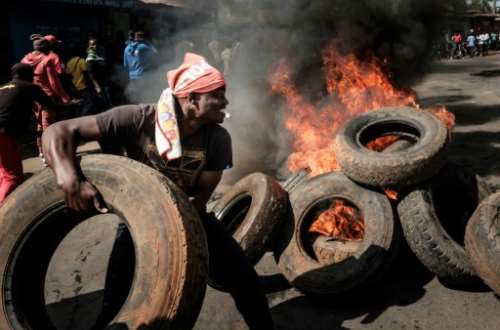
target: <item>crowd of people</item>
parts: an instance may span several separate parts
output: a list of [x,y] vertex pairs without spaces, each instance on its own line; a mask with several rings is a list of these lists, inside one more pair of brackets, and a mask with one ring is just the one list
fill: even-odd
[[490,32],[471,29],[466,34],[462,34],[460,31],[456,31],[450,36],[448,33],[445,37],[446,47],[446,54],[451,59],[460,59],[466,56],[472,57],[479,56],[483,56],[487,55],[489,50],[497,50],[500,48],[499,39],[499,33],[495,31]]

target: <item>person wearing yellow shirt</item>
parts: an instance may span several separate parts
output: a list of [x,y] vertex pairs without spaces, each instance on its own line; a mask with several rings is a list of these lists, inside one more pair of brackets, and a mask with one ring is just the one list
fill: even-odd
[[81,115],[87,115],[91,113],[92,109],[92,103],[90,99],[90,95],[88,90],[89,80],[86,59],[86,54],[85,49],[81,46],[75,46],[72,51],[73,57],[72,56],[66,65],[66,73],[72,75],[72,82],[78,92],[79,96],[83,101],[83,106],[81,110]]

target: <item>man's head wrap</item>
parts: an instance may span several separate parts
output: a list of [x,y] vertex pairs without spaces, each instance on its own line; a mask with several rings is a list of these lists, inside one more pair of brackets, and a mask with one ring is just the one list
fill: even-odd
[[185,53],[184,62],[178,69],[174,70],[168,71],[167,76],[167,80],[173,94],[177,97],[186,97],[191,93],[207,93],[217,89],[225,85],[225,80],[223,74],[215,68],[209,65],[203,57],[192,53]]

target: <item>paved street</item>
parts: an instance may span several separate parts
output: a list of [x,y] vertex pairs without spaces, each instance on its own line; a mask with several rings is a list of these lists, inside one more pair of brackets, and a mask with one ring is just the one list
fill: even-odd
[[[257,269],[263,278],[273,317],[278,329],[412,329],[495,330],[500,329],[500,300],[484,288],[456,289],[446,287],[422,266],[407,250],[399,258],[385,280],[375,288],[356,293],[318,298],[305,296],[288,286],[278,273],[272,254],[268,253],[258,265]],[[451,152],[452,159],[471,168],[486,178],[491,187],[500,188],[500,54],[479,58],[439,62],[434,65],[431,73],[415,86],[422,106],[445,105],[456,115],[457,125],[454,131]],[[87,243],[76,240],[81,248],[58,257],[65,270],[62,275],[51,268],[48,280],[50,284],[64,283],[63,290],[56,295],[46,290],[47,299],[54,304],[77,294],[95,295],[90,301],[97,305],[100,301],[99,293],[103,283],[104,271],[96,272],[89,283],[81,285],[81,277],[75,276],[74,270],[80,270],[83,266],[76,262],[72,264],[67,260],[75,260]],[[230,296],[209,288],[201,314],[196,324],[195,329],[247,329],[235,307]],[[24,161],[25,172],[36,172],[39,168],[39,160],[31,158]],[[99,255],[109,254],[110,244],[103,244]],[[93,239],[86,228],[80,228],[80,236],[88,235],[88,242]],[[111,230],[116,223],[108,220],[104,226]],[[102,238],[112,231],[100,230]],[[84,147],[91,150],[96,148],[95,143]],[[98,262],[92,259],[93,267],[98,267]],[[80,312],[93,315],[81,307]],[[51,267],[58,267],[56,259]],[[74,288],[78,285],[80,289],[75,292]]]

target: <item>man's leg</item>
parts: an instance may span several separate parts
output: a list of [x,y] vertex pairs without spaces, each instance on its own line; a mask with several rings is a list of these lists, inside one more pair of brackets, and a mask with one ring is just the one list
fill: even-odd
[[453,59],[455,55],[457,48],[457,44],[455,43],[454,42],[451,46],[450,59]]
[[268,305],[267,299],[260,285],[259,278],[253,267],[247,259],[243,251],[239,245],[223,227],[218,221],[212,213],[202,215],[202,221],[206,232],[209,252],[209,275],[211,279],[228,289],[229,292],[235,301],[237,307],[250,329],[272,329],[273,325],[271,316]]
[[12,137],[4,133],[0,133],[0,204],[6,198],[9,193],[13,191],[15,187],[23,181],[23,174],[21,148],[16,140]]
[[43,133],[51,124],[55,122],[55,114],[53,111],[46,108],[42,108],[38,111],[37,116],[38,123],[37,130],[37,143],[39,154],[39,155],[42,159],[43,165],[46,166],[45,159],[43,156],[42,141],[41,137]]

